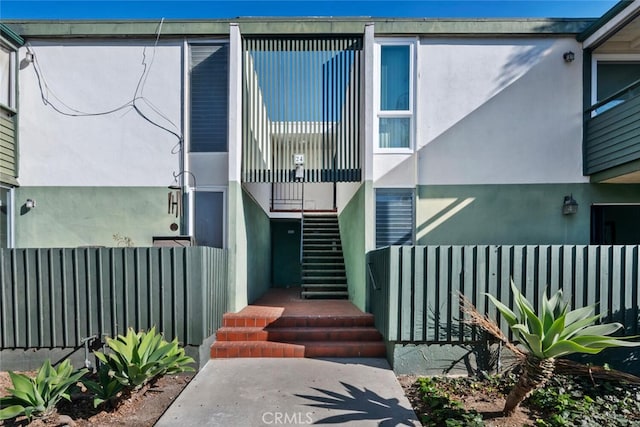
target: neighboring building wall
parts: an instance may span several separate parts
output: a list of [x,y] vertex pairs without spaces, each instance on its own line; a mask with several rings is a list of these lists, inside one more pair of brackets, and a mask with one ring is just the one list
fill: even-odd
[[[182,133],[183,87],[183,41],[161,41],[155,49],[152,41],[121,40],[72,40],[38,41],[32,40],[29,48],[35,55],[36,63],[28,64],[20,72],[20,100],[23,113],[20,122],[20,188],[16,193],[15,222],[17,247],[69,247],[87,245],[117,246],[113,234],[130,237],[137,246],[152,245],[152,236],[179,234],[170,230],[169,225],[181,222],[174,214],[168,214],[167,187],[173,180],[172,173],[181,171],[180,137]],[[34,199],[38,206],[28,211],[23,205],[27,198]],[[131,105],[135,97],[135,105],[146,118],[137,113]],[[23,47],[19,57],[24,57],[26,51]],[[168,128],[174,135],[158,126]]]
[[[415,89],[413,149],[406,153],[388,152],[378,147],[378,136],[374,134],[374,188],[416,188],[416,244],[501,244],[590,243],[590,203],[626,203],[639,200],[640,186],[592,186],[582,172],[582,117],[583,95],[581,46],[572,38],[423,38],[415,43]],[[564,216],[561,211],[563,198],[571,193],[580,205],[578,215]],[[563,61],[563,52],[575,52],[576,60],[570,64]],[[383,43],[391,39],[378,39]]]

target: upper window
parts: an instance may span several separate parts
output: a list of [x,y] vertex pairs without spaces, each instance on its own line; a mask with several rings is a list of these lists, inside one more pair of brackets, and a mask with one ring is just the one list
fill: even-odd
[[384,151],[406,151],[412,149],[413,129],[413,56],[414,44],[409,42],[380,42],[378,54],[379,76],[378,86],[379,98],[377,102],[377,122],[378,148]]
[[616,106],[637,95],[640,93],[640,85],[633,86],[633,84],[640,81],[640,57],[629,57],[629,55],[601,55],[595,58],[593,72],[592,99],[592,104],[599,103],[610,98],[605,104],[598,107],[595,113],[601,113]]
[[190,44],[190,152],[227,152],[228,121],[228,62],[229,50],[227,44]]
[[12,108],[14,108],[15,96],[14,97],[15,85],[15,52],[4,47],[5,46],[0,46],[0,105]]

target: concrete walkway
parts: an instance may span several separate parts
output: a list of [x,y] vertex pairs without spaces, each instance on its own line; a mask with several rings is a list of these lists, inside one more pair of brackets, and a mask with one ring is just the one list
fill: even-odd
[[329,425],[360,426],[421,426],[418,421],[400,385],[385,359],[356,358],[352,359],[267,358],[211,359],[160,419],[155,426],[222,426],[229,427]]

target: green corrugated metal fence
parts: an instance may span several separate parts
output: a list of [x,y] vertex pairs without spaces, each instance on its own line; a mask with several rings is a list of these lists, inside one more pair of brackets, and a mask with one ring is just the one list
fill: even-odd
[[[463,324],[457,294],[462,293],[482,312],[495,319],[499,318],[494,306],[490,304],[484,293],[491,293],[512,307],[510,278],[536,307],[544,289],[550,294],[561,288],[573,308],[598,303],[598,310],[613,320],[623,322],[627,334],[638,334],[640,330],[639,318],[640,294],[638,289],[640,256],[639,246],[585,246],[581,245],[497,246],[479,246],[393,246],[373,251],[367,254],[369,308],[376,318],[376,326],[388,341],[436,343],[465,343],[480,340],[479,332]],[[507,324],[501,320],[502,330],[507,331]]]
[[215,332],[227,307],[227,252],[221,249],[202,247],[180,248],[118,248],[36,249],[0,249],[0,348],[66,348],[79,346],[83,337],[106,334],[111,336],[125,332],[127,327],[138,329],[148,329],[154,325],[169,338],[177,337],[184,345],[200,345],[204,339]]

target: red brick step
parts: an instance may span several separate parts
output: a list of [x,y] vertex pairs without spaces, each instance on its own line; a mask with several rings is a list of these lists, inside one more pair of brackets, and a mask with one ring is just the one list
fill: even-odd
[[381,335],[375,328],[373,315],[361,311],[350,302],[345,300],[323,300],[313,301],[300,298],[301,288],[295,289],[271,289],[259,300],[236,313],[227,313],[223,315],[223,325],[216,333],[216,340],[209,351],[212,358],[246,357],[385,357],[386,347]]
[[373,327],[273,327],[222,327],[217,331],[216,338],[219,341],[263,341],[286,342],[309,341],[379,341],[382,337],[380,333]]

